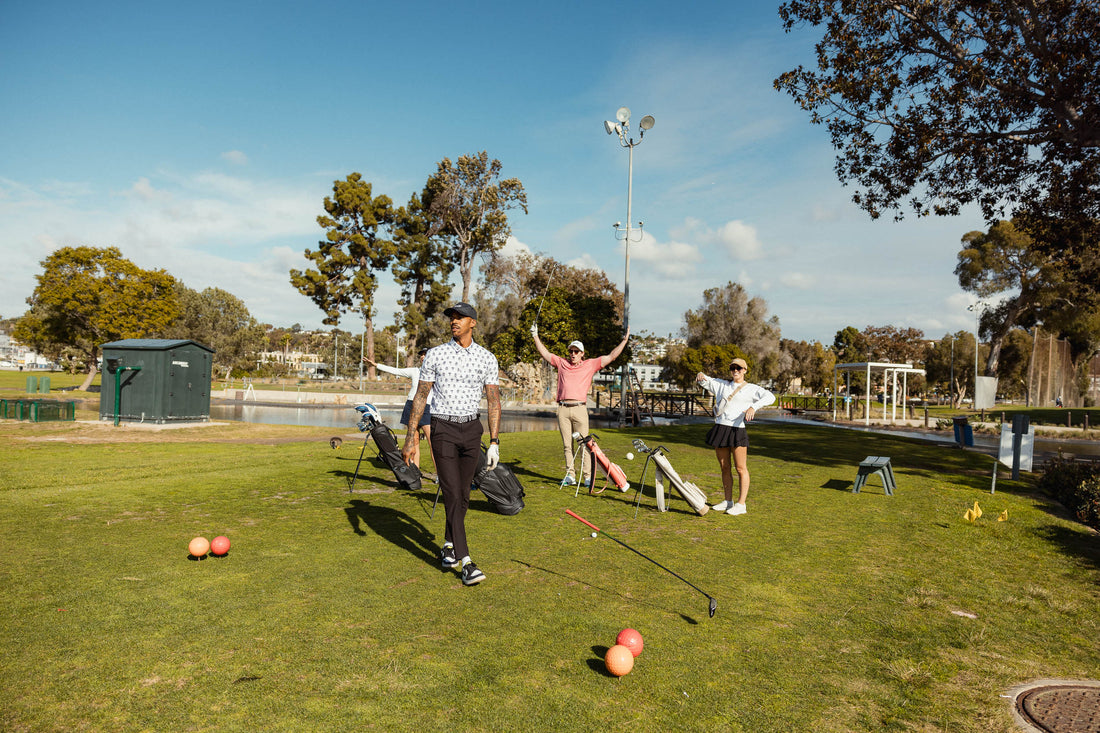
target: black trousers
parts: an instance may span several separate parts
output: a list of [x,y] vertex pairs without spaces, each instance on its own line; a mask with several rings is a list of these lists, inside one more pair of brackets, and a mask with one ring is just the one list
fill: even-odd
[[456,556],[460,559],[469,554],[465,526],[465,518],[468,510],[472,481],[477,469],[481,448],[481,439],[484,429],[480,419],[464,423],[454,423],[432,417],[431,426],[432,431],[431,448],[445,509],[446,520],[444,540],[454,545]]

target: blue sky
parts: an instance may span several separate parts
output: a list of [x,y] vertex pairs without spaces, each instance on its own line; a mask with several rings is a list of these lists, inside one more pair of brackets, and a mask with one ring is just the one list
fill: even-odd
[[[288,270],[308,266],[302,254],[323,236],[315,220],[334,181],[356,171],[400,205],[421,188],[440,160],[485,150],[526,187],[530,214],[514,213],[509,250],[529,249],[571,264],[601,268],[622,288],[625,256],[611,225],[626,219],[628,154],[602,127],[621,105],[631,107],[634,123],[649,113],[657,123],[634,152],[633,219],[645,221],[643,241],[630,245],[631,330],[675,335],[706,289],[734,281],[766,300],[787,338],[828,342],[844,326],[890,325],[921,328],[931,338],[973,326],[972,297],[960,291],[953,271],[963,234],[986,226],[975,211],[956,218],[873,222],[850,202],[851,191],[835,178],[828,135],[771,84],[783,70],[812,62],[813,32],[783,34],[774,4],[763,2],[632,3],[370,2],[85,3],[48,1],[0,5],[0,249],[0,317],[21,315],[46,255],[62,246],[115,246],[142,268],[164,268],[192,288],[220,287],[240,297],[257,320],[283,326],[321,327],[321,311],[289,285]],[[398,290],[384,276],[376,325],[392,323]],[[346,317],[340,326],[357,333],[362,326]]]

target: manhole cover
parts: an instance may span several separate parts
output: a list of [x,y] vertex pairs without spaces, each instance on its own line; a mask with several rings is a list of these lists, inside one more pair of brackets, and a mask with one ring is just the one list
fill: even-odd
[[1100,733],[1100,682],[1051,681],[1025,687],[1016,695],[1015,706],[1021,722],[1031,727],[1029,729],[1045,733]]

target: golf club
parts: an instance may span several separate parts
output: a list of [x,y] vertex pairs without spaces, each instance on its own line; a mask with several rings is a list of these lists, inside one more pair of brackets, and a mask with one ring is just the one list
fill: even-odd
[[541,314],[541,310],[551,281],[554,273],[557,268],[557,264],[551,270],[547,280],[537,313],[535,321],[535,326],[537,327]]
[[[708,609],[710,618],[714,616],[717,608],[717,602],[715,598],[663,565],[607,533],[604,533],[605,536],[631,551],[639,555],[682,581],[705,596],[709,601],[709,605]],[[566,513],[598,532],[602,531],[600,529],[575,513],[567,509]]]

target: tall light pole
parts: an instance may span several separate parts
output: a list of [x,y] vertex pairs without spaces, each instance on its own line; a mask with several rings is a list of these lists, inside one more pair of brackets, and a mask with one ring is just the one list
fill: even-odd
[[979,361],[980,325],[980,319],[981,313],[987,304],[981,300],[976,303],[969,305],[967,309],[975,313],[975,359],[974,390],[972,407],[977,410],[977,396],[979,369],[978,365]]
[[[655,121],[652,115],[645,115],[638,124],[639,132],[637,140],[630,137],[629,123],[631,112],[629,108],[624,106],[619,108],[616,113],[617,122],[605,121],[604,125],[606,133],[617,135],[620,145],[628,150],[628,170],[627,213],[625,230],[621,229],[621,223],[615,223],[616,238],[624,242],[625,256],[624,298],[623,322],[624,332],[629,328],[629,291],[630,241],[641,241],[643,222],[638,222],[638,238],[632,240],[632,197],[633,153],[634,147],[641,143],[645,133],[654,126]],[[620,390],[620,428],[626,424],[626,397],[629,374],[629,363],[625,363],[621,369]]]

